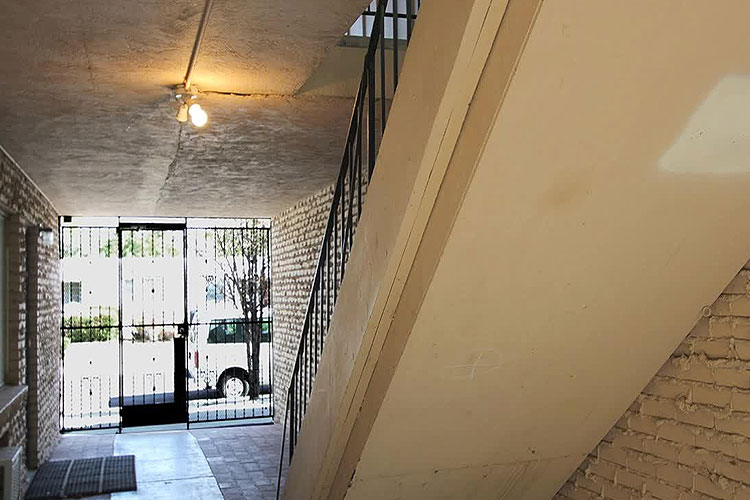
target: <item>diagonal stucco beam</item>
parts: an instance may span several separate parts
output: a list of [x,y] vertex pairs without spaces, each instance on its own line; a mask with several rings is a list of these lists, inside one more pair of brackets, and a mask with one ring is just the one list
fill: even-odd
[[[403,290],[460,136],[467,125],[466,119],[470,103],[486,114],[480,120],[492,120],[535,13],[537,3],[519,3],[515,24],[505,41],[509,53],[491,86],[495,90],[476,102],[476,90],[500,25],[506,15],[507,2],[487,0],[460,3],[435,1],[424,6],[408,52],[401,81],[383,141],[364,213],[357,230],[357,236],[296,450],[284,491],[285,498],[343,498],[391,373],[387,365],[396,359],[381,355],[391,335],[400,346],[406,338],[391,329],[391,323],[402,299]],[[481,141],[469,148],[475,155],[481,147]],[[464,183],[455,183],[457,201]],[[472,166],[471,161],[464,163],[468,177]],[[440,31],[441,37],[431,36]]]

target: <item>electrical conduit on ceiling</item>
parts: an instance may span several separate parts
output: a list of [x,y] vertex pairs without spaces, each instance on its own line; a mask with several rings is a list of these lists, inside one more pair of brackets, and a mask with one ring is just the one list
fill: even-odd
[[191,93],[189,100],[196,99],[196,94],[191,92],[193,71],[195,66],[202,41],[204,37],[214,0],[206,0],[204,8],[185,75],[182,86],[182,92],[178,92],[175,96],[181,104],[177,115],[177,119],[180,123],[187,121],[189,115],[193,124],[198,127],[204,126],[207,122],[207,114],[198,103],[193,102],[189,106],[185,99],[185,94]]

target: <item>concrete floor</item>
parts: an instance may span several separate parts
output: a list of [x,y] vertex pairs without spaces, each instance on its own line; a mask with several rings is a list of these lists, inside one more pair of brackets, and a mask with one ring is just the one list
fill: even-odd
[[281,431],[280,425],[250,425],[171,431],[161,431],[115,434],[76,433],[63,435],[50,460],[132,454],[136,456],[137,491],[90,497],[96,499],[133,499],[230,500],[275,499],[275,493]]

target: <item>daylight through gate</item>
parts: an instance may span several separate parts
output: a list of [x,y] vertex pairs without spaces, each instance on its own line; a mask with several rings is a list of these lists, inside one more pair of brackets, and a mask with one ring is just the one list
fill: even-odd
[[183,422],[189,423],[272,416],[272,311],[270,297],[270,231],[268,219],[172,219],[76,218],[61,225],[63,309],[62,341],[63,349],[62,428],[68,430]]

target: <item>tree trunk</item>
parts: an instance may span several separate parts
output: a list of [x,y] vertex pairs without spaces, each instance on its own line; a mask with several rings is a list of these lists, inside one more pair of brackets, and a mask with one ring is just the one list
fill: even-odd
[[254,328],[253,324],[246,314],[245,317],[246,322],[245,327],[246,353],[248,365],[247,368],[249,387],[248,395],[254,400],[258,394],[257,388],[256,377],[254,376],[256,367],[254,360],[255,352],[256,350],[252,332]]
[[262,328],[262,324],[255,322],[250,326],[251,332],[252,348],[251,359],[251,370],[249,370],[250,378],[249,396],[253,399],[257,398],[260,394],[260,348]]

